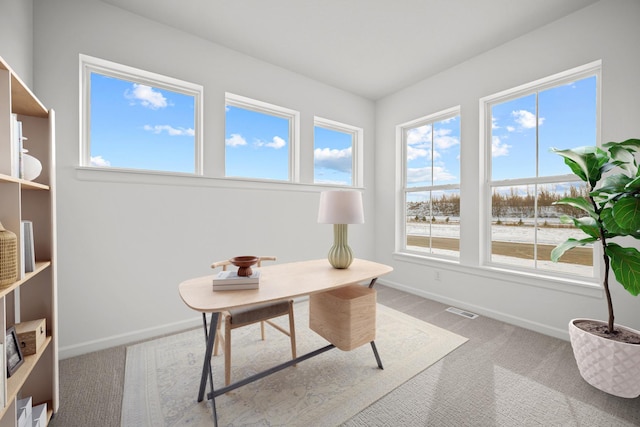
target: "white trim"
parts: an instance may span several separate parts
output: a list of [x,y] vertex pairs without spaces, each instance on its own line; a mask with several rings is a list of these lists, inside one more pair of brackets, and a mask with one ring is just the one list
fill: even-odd
[[435,301],[443,304],[455,306],[478,314],[483,316],[540,333],[546,335],[567,341],[569,340],[567,328],[562,329],[556,328],[543,324],[537,322],[533,322],[525,318],[515,316],[499,311],[489,309],[460,300],[425,291],[412,287],[407,286],[382,278],[377,281],[382,285]]
[[174,78],[82,54],[79,54],[79,82],[80,86],[79,133],[79,167],[91,167],[90,158],[91,153],[90,144],[90,114],[91,72],[124,80],[143,84],[194,97],[194,174],[203,175],[203,86]]
[[127,333],[115,335],[96,340],[92,340],[69,346],[59,347],[59,357],[61,360],[92,352],[127,344],[131,344],[135,342],[152,338],[167,334],[171,334],[203,326],[202,317],[196,317],[186,320],[150,328],[143,329]]
[[[534,185],[567,182],[582,182],[576,175],[572,174],[526,178],[492,180],[492,138],[491,109],[493,105],[509,101],[536,93],[536,118],[538,117],[537,104],[537,93],[589,77],[596,76],[596,145],[600,146],[600,124],[602,61],[598,60],[587,64],[580,66],[484,97],[479,100],[480,172],[480,212],[478,225],[481,230],[480,234],[479,263],[484,268],[488,268],[509,273],[522,274],[529,272],[537,272],[557,278],[564,282],[567,273],[549,271],[536,268],[527,268],[501,264],[491,260],[491,225],[492,220],[491,205],[492,188],[503,186]],[[593,250],[593,276],[582,280],[578,279],[579,283],[596,282],[601,274],[600,263],[596,261],[601,258],[601,249],[595,244]],[[536,157],[540,153],[536,149]],[[576,275],[571,277],[584,277]]]
[[[314,116],[314,127],[320,127],[326,129],[349,134],[352,135],[352,180],[351,187],[359,187],[363,185],[364,181],[363,167],[364,161],[364,153],[363,149],[364,143],[364,130],[358,127],[327,119],[316,116]],[[315,139],[314,141],[313,150],[315,154]],[[314,177],[315,175],[315,165],[314,167]]]
[[[106,182],[132,184],[159,185],[198,187],[268,190],[287,191],[319,192],[326,190],[344,188],[344,186],[299,183],[277,180],[264,180],[247,178],[198,176],[199,175],[128,169],[120,169],[89,167],[76,167],[76,179],[83,181]],[[357,190],[365,191],[365,187],[358,187]]]
[[[480,105],[500,103],[527,95],[534,91],[542,91],[588,77],[596,75],[599,82],[602,68],[602,60],[597,60],[586,64],[567,70],[512,88],[490,95],[484,97],[480,99]],[[598,95],[600,94],[598,89]]]
[[[407,237],[406,232],[406,195],[410,192],[428,191],[449,190],[457,190],[460,194],[462,181],[461,178],[457,184],[443,184],[423,186],[407,187],[406,136],[408,130],[421,126],[435,123],[444,120],[459,116],[462,121],[461,105],[458,105],[429,115],[414,119],[396,126],[396,151],[397,155],[396,170],[396,216],[395,220],[396,234],[395,248],[396,252],[410,252],[406,246]],[[425,257],[429,256],[433,256],[438,254],[425,254]],[[459,259],[460,251],[455,259]],[[460,137],[462,140],[462,133]]]

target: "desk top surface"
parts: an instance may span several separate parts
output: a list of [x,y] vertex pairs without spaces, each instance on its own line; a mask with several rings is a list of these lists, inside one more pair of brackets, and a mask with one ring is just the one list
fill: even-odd
[[260,282],[259,289],[249,290],[213,291],[212,286],[212,281],[214,274],[187,280],[179,284],[179,293],[185,304],[196,311],[205,312],[216,312],[248,305],[298,297],[320,292],[370,280],[391,272],[393,268],[386,265],[365,260],[355,259],[348,269],[334,269],[326,259],[279,264],[260,266]]

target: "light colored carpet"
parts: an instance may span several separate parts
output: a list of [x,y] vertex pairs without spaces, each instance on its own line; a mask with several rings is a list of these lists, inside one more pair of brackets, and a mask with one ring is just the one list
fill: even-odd
[[[366,345],[348,353],[335,349],[217,398],[216,403],[220,425],[238,426],[313,425],[337,425],[345,421],[416,375],[464,343],[467,339],[382,305],[378,305],[376,342],[385,370],[378,370],[370,345]],[[204,351],[204,335],[201,329],[179,334],[127,347],[121,426],[212,426],[211,405],[208,401],[196,402]],[[258,325],[233,330],[232,382],[290,359],[289,338],[269,327],[266,341],[261,342]],[[302,355],[325,345],[326,341],[308,329],[308,303],[302,302],[295,305],[298,354]],[[212,362],[216,387],[222,387],[223,369],[223,356],[217,356]]]

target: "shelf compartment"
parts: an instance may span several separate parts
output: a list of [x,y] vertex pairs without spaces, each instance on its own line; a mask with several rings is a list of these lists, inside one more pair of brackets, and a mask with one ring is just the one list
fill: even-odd
[[36,261],[35,271],[31,272],[25,274],[24,278],[21,279],[4,288],[0,289],[0,297],[4,297],[11,292],[22,285],[26,282],[46,269],[51,265],[51,261]]
[[36,366],[38,362],[51,343],[52,337],[48,336],[43,345],[35,354],[24,357],[24,362],[12,376],[7,379],[7,405],[0,410],[0,418],[4,417],[6,410],[11,406],[10,403],[14,400]]
[[8,175],[0,174],[0,182],[8,182],[20,184],[23,189],[32,190],[50,190],[50,187],[48,185],[37,183],[38,182],[29,181]]

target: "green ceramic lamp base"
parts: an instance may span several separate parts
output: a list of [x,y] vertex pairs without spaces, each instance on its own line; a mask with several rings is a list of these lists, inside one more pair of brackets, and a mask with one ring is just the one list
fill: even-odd
[[347,230],[348,224],[334,224],[334,243],[328,254],[328,260],[333,267],[337,269],[345,269],[349,267],[353,260],[353,253],[347,242],[347,238],[348,234]]

